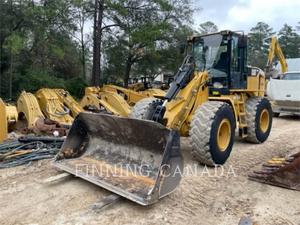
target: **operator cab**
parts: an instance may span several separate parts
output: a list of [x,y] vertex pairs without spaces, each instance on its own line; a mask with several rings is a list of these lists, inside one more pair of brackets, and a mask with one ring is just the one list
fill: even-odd
[[247,74],[248,74],[246,58],[247,52],[247,35],[229,31],[220,31],[222,32],[198,36],[193,36],[189,41],[189,52],[193,59],[195,66],[195,71],[208,71],[209,75],[209,86],[210,94],[213,95],[229,94],[231,89],[247,89]]

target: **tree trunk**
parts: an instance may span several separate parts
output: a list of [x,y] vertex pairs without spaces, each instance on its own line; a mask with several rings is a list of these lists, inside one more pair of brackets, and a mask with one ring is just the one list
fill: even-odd
[[102,23],[104,7],[103,8],[104,0],[95,0],[94,24],[93,51],[93,62],[92,79],[92,83],[95,87],[100,85],[101,67],[101,52],[102,32]]
[[14,58],[13,60],[13,54],[11,50],[10,53],[10,67],[9,82],[9,98],[11,101],[12,97],[12,85],[13,69],[13,62]]
[[131,68],[133,64],[131,56],[128,56],[126,64],[126,66],[124,78],[124,85],[127,89],[128,86],[128,82],[130,77]]
[[83,13],[81,16],[81,25],[80,29],[81,35],[81,55],[82,67],[82,71],[83,77],[86,81],[86,63],[85,52],[84,35],[84,25],[85,21]]
[[85,51],[85,46],[82,40],[81,47],[81,53],[82,57],[81,55],[82,65],[83,79],[86,80],[86,66]]

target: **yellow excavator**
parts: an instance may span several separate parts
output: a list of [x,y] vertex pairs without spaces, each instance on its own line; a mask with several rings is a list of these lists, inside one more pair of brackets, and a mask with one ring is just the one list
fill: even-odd
[[282,74],[288,71],[288,66],[282,50],[279,43],[277,38],[274,36],[272,36],[270,41],[269,48],[268,58],[265,70],[266,76],[267,79],[274,78],[279,78],[279,72],[274,66],[274,58],[276,57],[279,61],[281,66],[281,70],[280,73]]
[[89,113],[80,113],[74,121],[66,140],[54,161],[55,166],[138,203],[142,205],[150,205],[172,192],[179,184],[182,176],[183,162],[180,147],[180,136],[189,137],[192,147],[192,155],[201,163],[212,165],[224,164],[230,155],[233,145],[236,128],[240,137],[252,143],[262,143],[268,139],[272,125],[272,110],[269,101],[264,97],[265,87],[265,74],[261,69],[247,67],[247,35],[230,31],[223,31],[216,33],[190,37],[187,42],[187,54],[166,94],[160,98],[145,98],[135,104],[129,118]]

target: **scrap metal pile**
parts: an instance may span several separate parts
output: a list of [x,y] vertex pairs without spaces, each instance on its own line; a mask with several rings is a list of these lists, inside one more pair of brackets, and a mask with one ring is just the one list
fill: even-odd
[[[131,111],[131,107],[137,102],[143,98],[155,96],[156,97],[163,96],[165,92],[158,89],[150,89],[139,91],[132,89],[128,89],[112,85],[105,85],[102,87],[86,87],[85,94],[79,104],[66,90],[44,88],[40,89],[34,94],[24,91],[20,95],[15,105],[6,103],[0,98],[0,143],[6,141],[0,147],[0,168],[5,168],[29,163],[36,160],[51,158],[57,153],[62,144],[65,137],[75,118],[83,111],[91,111],[97,113],[105,112],[114,115],[127,117]],[[33,136],[22,136],[29,134]],[[17,136],[21,136],[18,140]]]
[[8,138],[8,133],[13,131],[22,133],[24,134],[33,133],[37,135],[53,135],[54,132],[59,136],[65,136],[68,130],[72,124],[76,116],[80,113],[86,111],[90,111],[98,113],[103,112],[119,116],[123,116],[127,117],[131,111],[131,107],[138,101],[144,98],[164,96],[165,92],[158,89],[149,89],[142,91],[136,91],[112,85],[105,85],[102,87],[86,87],[85,94],[79,104],[66,90],[60,89],[54,89],[44,88],[40,89],[34,94],[23,91],[18,98],[16,106],[12,104],[7,104],[0,99],[0,121],[2,125],[0,128],[0,143]]

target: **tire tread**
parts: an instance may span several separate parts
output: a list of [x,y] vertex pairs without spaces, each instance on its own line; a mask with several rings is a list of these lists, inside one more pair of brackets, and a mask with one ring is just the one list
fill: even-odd
[[130,118],[141,119],[145,119],[145,116],[151,104],[152,103],[157,100],[157,98],[151,97],[147,98],[145,98],[137,102],[133,108],[132,109],[129,115]]
[[214,101],[208,101],[203,104],[196,110],[191,122],[190,135],[190,140],[192,147],[192,155],[200,162],[204,164],[213,166],[215,164],[211,154],[209,145],[210,139],[211,128],[217,112],[223,106],[228,104],[224,102]]

